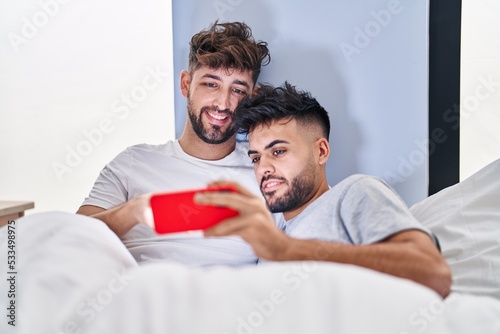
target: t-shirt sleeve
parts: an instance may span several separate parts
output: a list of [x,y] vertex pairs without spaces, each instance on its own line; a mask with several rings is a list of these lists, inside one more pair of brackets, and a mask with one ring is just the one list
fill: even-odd
[[130,151],[128,150],[123,151],[102,169],[89,194],[84,201],[82,205],[91,205],[100,207],[105,209],[109,209],[128,201],[128,180],[126,176],[129,175],[131,158],[130,155]]
[[352,184],[347,190],[340,207],[340,214],[345,228],[351,239],[354,244],[369,244],[381,241],[399,232],[412,229],[420,230],[428,234],[433,240],[435,244],[439,247],[437,240],[430,230],[423,226],[411,213],[407,205],[394,190],[383,181],[374,177],[363,177]]

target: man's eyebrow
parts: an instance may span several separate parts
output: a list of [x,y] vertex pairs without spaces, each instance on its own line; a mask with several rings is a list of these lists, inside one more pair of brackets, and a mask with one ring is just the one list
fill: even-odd
[[[289,144],[289,142],[285,140],[282,140],[278,139],[273,141],[272,142],[265,146],[264,150],[267,150],[271,148],[276,145],[281,144]],[[248,156],[253,155],[251,154],[256,154],[259,152],[255,150],[249,150],[248,152]]]
[[237,79],[232,82],[235,84],[244,86],[249,89],[250,87],[250,85],[245,81],[239,80]]
[[289,144],[289,142],[285,140],[282,140],[278,139],[273,141],[272,142],[265,146],[264,150],[267,150],[271,148],[276,145],[281,144]]
[[[250,85],[245,81],[237,79],[235,79],[232,83],[246,87],[248,90],[250,87]],[[207,74],[202,75],[202,78],[210,78],[218,81],[222,81],[221,77],[216,75],[207,73]]]
[[206,73],[208,74],[205,74],[201,77],[204,78],[210,78],[216,80],[221,81],[221,77],[216,75],[210,74]]

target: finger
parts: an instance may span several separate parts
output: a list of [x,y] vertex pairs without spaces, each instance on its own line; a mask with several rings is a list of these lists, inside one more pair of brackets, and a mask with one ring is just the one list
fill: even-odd
[[155,195],[155,193],[149,192],[151,193],[147,193],[140,196],[140,197],[145,205],[148,207],[150,207],[150,200],[153,195]]
[[217,237],[225,236],[238,235],[243,237],[245,233],[243,232],[252,226],[253,220],[248,216],[240,216],[238,217],[230,218],[223,221],[219,223],[204,231],[204,235],[208,237],[209,236],[219,236]]
[[144,223],[150,227],[150,228],[154,229],[154,218],[153,213],[151,207],[146,207],[143,212],[143,215]]
[[194,195],[194,202],[198,204],[205,205],[210,205],[217,206],[234,208],[233,205],[238,200],[234,199],[241,195],[236,193],[226,192],[199,192]]
[[154,218],[152,210],[150,203],[150,199],[153,194],[154,193],[148,193],[141,195],[138,199],[137,205],[135,210],[137,210],[140,214],[140,222],[144,223],[149,226],[149,227],[154,228]]
[[[285,236],[283,232],[277,229],[273,222],[271,224],[266,217],[258,214],[251,214],[246,216],[233,218],[224,221],[204,231],[204,236],[209,237],[222,237],[234,235],[239,236],[244,240],[251,245],[255,253],[259,257],[263,257],[271,260],[275,254],[282,254],[286,244],[283,240]],[[272,217],[267,217],[272,220]]]
[[236,188],[237,192],[245,196],[253,196],[254,194],[250,191],[245,188],[245,187],[238,183],[233,181],[218,180],[213,182],[212,182],[207,185],[208,188],[229,187]]
[[268,210],[264,202],[258,197],[254,195],[249,196],[245,196],[239,193],[223,192],[203,192],[195,195],[194,199],[196,203],[203,205],[210,205],[230,208],[240,212],[240,214],[263,211],[267,212]]

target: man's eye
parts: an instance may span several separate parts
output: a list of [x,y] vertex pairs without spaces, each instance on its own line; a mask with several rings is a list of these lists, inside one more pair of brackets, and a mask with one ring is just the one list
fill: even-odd
[[241,89],[234,88],[233,91],[234,92],[239,95],[245,95],[247,94],[245,90],[241,90]]
[[251,158],[252,165],[253,164],[254,164],[260,161],[260,157],[255,157]]
[[210,87],[217,87],[217,84],[215,83],[210,82],[206,82],[205,84],[204,82],[205,86]]
[[273,155],[275,156],[283,154],[285,151],[286,150],[275,150],[274,152],[273,150]]

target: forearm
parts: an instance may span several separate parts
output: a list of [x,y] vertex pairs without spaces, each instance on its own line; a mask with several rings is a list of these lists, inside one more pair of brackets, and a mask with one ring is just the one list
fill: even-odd
[[125,216],[126,209],[123,204],[122,205],[90,215],[92,217],[100,220],[107,224],[110,229],[119,237],[121,237],[127,233],[135,224],[132,224],[130,218]]
[[357,265],[396,276],[409,279],[429,287],[444,297],[450,293],[451,275],[448,265],[437,251],[430,251],[434,246],[429,242],[429,248],[425,248],[420,245],[409,241],[391,242],[386,242],[369,245],[353,245],[311,240],[291,239],[285,251],[280,254],[275,254],[275,258],[270,260],[293,260],[304,260],[327,261]]
[[149,199],[150,195],[147,194],[131,200],[108,210],[92,206],[82,206],[77,213],[89,216],[100,220],[107,224],[110,229],[118,236],[121,237],[124,235],[138,223],[144,223],[149,226],[153,226],[153,220],[149,205]]

